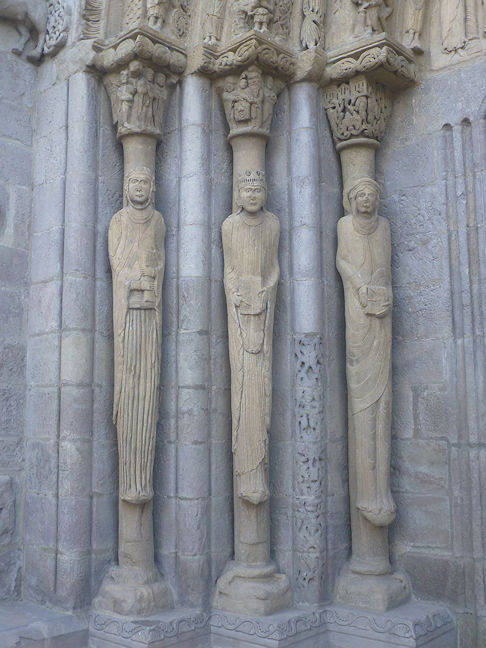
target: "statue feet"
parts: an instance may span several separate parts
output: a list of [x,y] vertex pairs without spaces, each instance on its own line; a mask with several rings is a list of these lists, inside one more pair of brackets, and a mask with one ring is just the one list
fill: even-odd
[[93,608],[129,617],[143,617],[152,615],[159,611],[173,607],[173,600],[172,593],[169,587],[162,579],[157,569],[150,570],[115,566],[109,569],[104,578],[98,594],[93,602]]
[[408,601],[411,595],[411,588],[408,579],[404,573],[398,571],[381,575],[374,574],[356,573],[353,560],[344,566],[337,581],[335,595],[336,603],[377,611],[385,612],[401,605]]
[[230,561],[217,582],[213,605],[217,609],[244,615],[265,616],[275,613],[291,606],[292,602],[292,595],[289,581],[286,575],[277,573],[275,565],[271,563],[263,565],[249,565]]

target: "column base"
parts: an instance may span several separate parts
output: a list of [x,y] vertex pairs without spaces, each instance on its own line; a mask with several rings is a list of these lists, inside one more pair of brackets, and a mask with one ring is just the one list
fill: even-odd
[[292,603],[292,595],[289,581],[286,575],[276,573],[276,568],[274,564],[260,565],[246,565],[231,561],[227,565],[223,573],[217,581],[213,604],[215,609],[239,614],[261,616],[267,616],[290,607]]
[[93,602],[93,609],[109,612],[123,616],[150,616],[159,611],[173,607],[173,600],[172,593],[169,587],[162,579],[157,569],[147,570],[115,566],[110,568],[104,578],[98,594]]
[[411,602],[385,613],[365,611],[343,606],[329,606],[325,612],[328,632],[327,641],[322,645],[326,648],[386,648],[456,648],[457,643],[455,622],[447,608],[437,604],[421,602]]
[[336,584],[335,597],[336,602],[358,608],[383,612],[391,610],[409,601],[411,596],[411,590],[409,580],[405,574],[398,571],[390,574],[376,575],[370,575],[352,572],[349,563],[343,567]]

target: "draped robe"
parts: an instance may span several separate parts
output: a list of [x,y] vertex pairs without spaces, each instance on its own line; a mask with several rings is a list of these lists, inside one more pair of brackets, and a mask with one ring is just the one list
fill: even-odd
[[[349,432],[353,436],[350,447],[355,448],[356,455],[351,463],[356,466],[357,506],[369,521],[378,526],[390,524],[394,516],[395,508],[390,489],[391,408],[392,402],[391,379],[392,308],[390,227],[386,219],[378,217],[363,231],[350,214],[340,219],[338,226],[338,243],[337,266],[343,281],[345,296],[346,338],[346,368],[348,388],[349,416]],[[359,291],[363,286],[367,296],[367,305],[360,304]]]
[[244,216],[241,212],[233,214],[223,223],[224,279],[228,313],[228,327],[232,388],[231,392],[232,414],[232,444],[237,495],[256,505],[269,499],[268,474],[268,432],[270,424],[272,388],[272,342],[275,300],[279,275],[278,250],[280,226],[276,216],[264,210],[253,219]]
[[153,467],[155,452],[156,426],[158,418],[158,400],[161,348],[161,301],[165,259],[164,243],[165,225],[160,213],[152,209],[145,218],[143,213],[128,206],[113,216],[109,229],[109,254],[113,278],[114,357],[115,361],[113,420],[117,427],[119,463],[120,498],[131,503],[143,503],[153,498]]

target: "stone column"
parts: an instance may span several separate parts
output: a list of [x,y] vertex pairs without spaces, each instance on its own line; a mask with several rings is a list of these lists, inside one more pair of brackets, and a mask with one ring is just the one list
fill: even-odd
[[114,357],[115,362],[113,419],[117,429],[119,461],[119,565],[109,569],[93,604],[95,608],[125,615],[150,615],[158,610],[172,606],[172,593],[155,566],[153,527],[153,474],[161,353],[161,307],[162,285],[165,266],[165,225],[161,214],[154,209],[156,144],[161,137],[164,110],[168,87],[174,84],[185,66],[185,56],[179,50],[141,29],[134,29],[111,44],[98,43],[95,65],[102,72],[112,105],[113,119],[124,153],[124,208],[112,217],[109,232],[109,254],[113,277]]
[[[387,75],[380,77],[381,68],[378,64],[374,77],[363,73],[340,79],[325,89],[325,103],[336,146],[341,158],[345,215],[338,223],[338,242],[337,265],[344,285],[346,325],[346,357],[348,392],[348,442],[352,553],[351,559],[342,571],[336,587],[336,600],[340,603],[366,608],[385,611],[405,602],[410,597],[410,587],[406,575],[392,571],[389,558],[388,527],[395,519],[396,509],[390,489],[391,424],[392,390],[391,386],[392,348],[391,313],[393,301],[391,283],[391,241],[388,221],[378,215],[380,190],[375,180],[375,153],[383,136],[392,106]],[[342,69],[336,62],[329,72],[339,73]],[[387,44],[384,54],[388,57],[390,48]],[[359,58],[354,71],[360,72]],[[404,57],[401,64],[410,64]]]
[[[279,274],[278,247],[280,227],[278,218],[265,209],[266,197],[265,159],[274,107],[279,92],[292,72],[292,56],[254,31],[219,54],[212,49],[205,49],[202,70],[220,78],[216,86],[221,96],[230,130],[229,138],[233,151],[233,213],[224,222],[222,228],[224,263],[224,278],[228,315],[228,332],[230,352],[231,378],[234,507],[235,523],[235,554],[218,580],[213,603],[215,608],[242,614],[267,615],[289,606],[292,599],[289,581],[286,575],[277,573],[277,569],[270,557],[270,521],[268,464],[272,385],[272,345],[274,312]],[[233,64],[220,66],[220,62],[231,58]]]

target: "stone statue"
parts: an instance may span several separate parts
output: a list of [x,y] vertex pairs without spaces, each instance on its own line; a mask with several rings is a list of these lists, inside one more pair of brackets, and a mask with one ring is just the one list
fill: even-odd
[[120,496],[123,501],[139,504],[149,501],[153,498],[152,478],[155,448],[161,351],[161,301],[165,259],[164,245],[165,225],[161,214],[154,210],[154,180],[151,170],[139,167],[128,174],[125,186],[126,207],[113,216],[109,230],[109,256],[113,275],[114,347],[115,368],[114,377],[114,401],[113,418],[118,435]]
[[170,0],[147,0],[147,22],[149,26],[155,30],[160,31],[164,24]]
[[225,220],[222,227],[224,262],[224,281],[228,312],[228,328],[232,385],[232,404],[234,468],[237,496],[255,505],[265,502],[269,497],[267,466],[268,462],[268,433],[270,422],[272,386],[272,341],[275,301],[279,275],[278,248],[280,228],[278,218],[265,209],[266,193],[265,177],[262,172],[247,171],[238,179],[240,208]]
[[223,20],[225,4],[225,0],[209,0],[204,21],[204,42],[209,45],[214,45],[220,41],[223,27]]
[[[347,192],[351,213],[341,218],[338,224],[338,243],[337,266],[343,281],[345,296],[346,338],[346,357],[349,415],[350,484],[352,504],[373,527],[386,527],[394,521],[396,509],[390,489],[390,464],[392,396],[391,377],[392,318],[391,253],[390,228],[386,219],[378,216],[379,186],[372,178],[361,178]],[[389,572],[388,552],[382,556],[367,557],[369,546],[360,546],[360,540],[353,536],[353,557],[350,568],[358,573],[377,574]]]
[[385,21],[392,12],[392,8],[388,6],[388,0],[352,0],[355,5],[357,5],[358,10],[356,18],[354,32],[356,37],[360,37],[365,35],[369,35],[386,31]]
[[442,38],[442,47],[444,51],[449,53],[454,52],[465,47],[467,41],[466,37],[465,22],[465,11],[464,0],[448,0],[440,3],[440,14]]
[[19,55],[23,54],[24,49],[31,36],[32,31],[37,32],[37,40],[35,48],[27,54],[26,58],[32,62],[38,62],[43,53],[48,13],[47,12],[47,3],[43,0],[0,0],[0,17],[15,22],[22,39],[22,45],[15,49],[14,53]]
[[415,52],[421,54],[425,51],[420,41],[420,36],[422,31],[424,16],[426,5],[426,0],[409,0],[408,7],[408,17],[406,33],[406,46],[410,48]]

